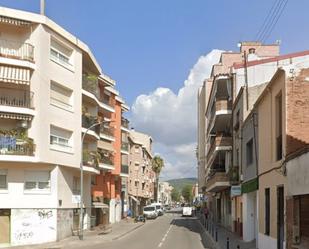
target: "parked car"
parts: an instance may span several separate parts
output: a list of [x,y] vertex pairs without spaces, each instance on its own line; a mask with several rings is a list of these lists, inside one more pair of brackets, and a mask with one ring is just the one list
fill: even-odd
[[185,205],[183,208],[182,212],[182,216],[192,216],[192,207],[188,205]]
[[143,215],[148,219],[156,219],[158,216],[158,212],[156,208],[156,206],[152,206],[152,205],[150,206],[145,206],[143,210]]
[[160,203],[152,203],[151,206],[155,206],[157,210],[159,216],[163,215],[164,213],[163,205]]

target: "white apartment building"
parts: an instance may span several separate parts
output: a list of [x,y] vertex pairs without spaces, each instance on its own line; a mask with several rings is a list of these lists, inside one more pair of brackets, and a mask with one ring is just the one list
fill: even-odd
[[[96,75],[101,75],[102,71],[88,47],[80,40],[46,17],[42,15],[0,7],[0,163],[0,245],[22,245],[55,241],[71,235],[79,228],[81,140],[82,128],[82,104],[87,94],[82,93],[82,74],[89,71]],[[84,167],[84,206],[85,210],[84,229],[88,228],[91,203],[91,175],[100,173],[98,169],[90,164]],[[95,107],[89,111],[95,112]]]

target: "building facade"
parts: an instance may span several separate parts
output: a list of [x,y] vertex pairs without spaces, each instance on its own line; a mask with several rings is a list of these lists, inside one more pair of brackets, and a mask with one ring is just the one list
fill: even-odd
[[[54,241],[78,233],[80,225],[81,180],[80,166],[83,170],[83,185],[84,229],[90,228],[93,204],[92,198],[97,201],[98,194],[93,192],[90,184],[100,181],[100,175],[111,179],[102,181],[111,183],[107,188],[110,193],[102,197],[110,196],[109,207],[120,201],[121,180],[120,176],[121,160],[121,115],[124,102],[119,100],[114,89],[114,81],[105,75],[87,45],[45,16],[27,12],[0,7],[0,27],[1,31],[0,46],[0,148],[0,245],[22,245]],[[104,120],[112,121],[102,127],[97,126],[87,131],[92,124]],[[81,138],[84,134],[84,144],[81,143]],[[121,214],[121,204],[119,208]]]
[[148,135],[137,131],[131,130],[129,135],[130,147],[130,153],[129,174],[128,185],[129,203],[131,210],[134,215],[142,214],[143,207],[149,204],[154,201],[155,197],[154,188],[155,187],[156,175],[152,168],[152,138]]

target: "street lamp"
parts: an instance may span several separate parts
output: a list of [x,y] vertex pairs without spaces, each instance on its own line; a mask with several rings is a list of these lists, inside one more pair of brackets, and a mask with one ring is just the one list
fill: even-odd
[[80,171],[80,222],[79,226],[80,228],[79,235],[79,239],[82,240],[83,240],[83,204],[84,200],[83,189],[83,145],[84,139],[88,131],[94,127],[100,125],[107,123],[108,123],[112,122],[108,120],[109,121],[104,121],[98,122],[93,124],[89,127],[87,129],[84,133],[82,137],[81,144],[81,152]]

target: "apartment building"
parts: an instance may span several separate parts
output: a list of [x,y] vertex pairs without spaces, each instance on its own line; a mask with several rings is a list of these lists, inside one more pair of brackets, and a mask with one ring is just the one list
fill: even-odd
[[167,182],[159,182],[159,186],[158,197],[158,202],[162,203],[163,205],[167,205],[171,204],[172,199],[171,198],[171,193],[173,189],[173,187]]
[[[83,183],[84,229],[89,228],[92,205],[91,194],[91,183],[102,170],[102,176],[107,171],[113,176],[111,181],[115,186],[115,192],[111,197],[111,203],[117,202],[121,186],[120,170],[121,158],[121,110],[126,108],[124,102],[115,95],[114,81],[105,75],[87,45],[45,16],[27,12],[0,7],[0,153],[0,245],[19,245],[40,243],[58,240],[76,233],[80,226],[80,167],[82,159]],[[105,123],[104,127],[97,126],[87,131],[90,126],[96,122],[110,119],[111,123]],[[117,159],[112,160],[111,155],[118,151]],[[80,138],[85,134],[83,145]],[[117,126],[118,132],[111,133]]]
[[153,202],[155,198],[154,194],[154,190],[156,178],[156,174],[152,169],[152,139],[149,135],[133,130],[131,130],[129,135],[130,147],[129,179],[128,184],[129,204],[134,216],[142,213],[143,207]]

